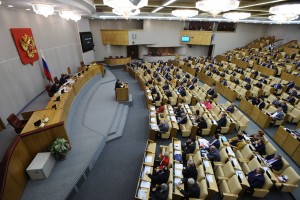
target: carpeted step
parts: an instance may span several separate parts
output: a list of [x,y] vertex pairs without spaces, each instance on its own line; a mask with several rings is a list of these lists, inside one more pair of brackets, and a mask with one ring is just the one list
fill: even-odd
[[123,111],[124,104],[122,104],[120,103],[117,108],[115,112],[114,119],[110,128],[108,132],[108,136],[109,135],[116,133],[118,129],[118,125],[119,126],[122,114],[122,109]]
[[129,107],[128,105],[123,105],[123,107],[120,120],[118,124],[118,128],[116,132],[115,133],[108,136],[106,141],[108,142],[118,138],[122,136],[124,128],[125,128],[125,123],[126,125],[127,118]]

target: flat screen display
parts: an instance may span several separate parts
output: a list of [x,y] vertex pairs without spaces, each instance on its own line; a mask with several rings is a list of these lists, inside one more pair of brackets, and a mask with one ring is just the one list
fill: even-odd
[[90,51],[94,49],[94,44],[92,34],[91,32],[80,32],[80,36],[82,48],[83,53],[86,52]]
[[181,38],[181,42],[190,42],[190,37],[188,36],[182,36]]

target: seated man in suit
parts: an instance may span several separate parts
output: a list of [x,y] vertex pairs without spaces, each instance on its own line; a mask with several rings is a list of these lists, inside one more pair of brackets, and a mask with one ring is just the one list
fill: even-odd
[[122,88],[123,86],[123,84],[118,78],[115,84],[115,91],[116,89],[117,88]]
[[275,91],[282,89],[282,85],[279,83],[277,83],[271,86],[275,89]]
[[184,114],[184,109],[183,109],[181,104],[178,104],[178,106],[174,111],[175,115],[177,118],[181,116],[182,114],[183,112]]
[[235,84],[239,84],[239,81],[236,77],[233,81]]
[[62,85],[67,82],[67,80],[64,74],[61,74],[61,77],[59,81],[59,84]]
[[261,110],[266,107],[264,106],[266,105],[262,97],[260,97],[259,102],[260,103],[256,106]]
[[295,97],[294,97],[291,95],[290,94],[286,100],[287,102],[293,105],[294,105],[295,101],[296,101]]
[[[213,145],[214,146],[218,149],[220,148],[220,144],[219,135],[218,134],[214,134],[212,140],[210,140],[208,145],[209,147]],[[208,148],[204,148],[207,150],[208,150]]]
[[252,191],[255,189],[253,188],[262,188],[265,182],[265,180],[264,176],[265,170],[262,168],[258,168],[252,171],[247,174],[247,179],[249,183],[250,186],[249,190]]
[[157,102],[155,101],[160,101],[161,99],[160,94],[158,92],[157,94],[153,100],[153,103]]
[[222,85],[227,86],[228,84],[227,85],[227,80],[225,79],[224,78],[221,82]]
[[195,140],[189,139],[188,139],[186,143],[183,145],[182,146],[182,157],[184,161],[186,159],[186,155],[192,153],[194,153],[196,147]]
[[248,83],[252,82],[251,81],[251,78],[247,77],[245,77],[244,81]]
[[198,80],[195,76],[191,81],[195,84],[195,82],[196,84]]
[[258,81],[265,84],[267,84],[267,80],[264,78],[263,78]]
[[258,82],[254,85],[257,87],[261,89],[263,85],[260,83]]
[[167,89],[166,91],[165,89],[165,95],[168,97],[172,97],[172,92],[171,91]]
[[287,90],[288,93],[290,89],[292,89],[295,85],[294,81],[293,80],[291,81],[286,84]]
[[195,87],[193,83],[189,84],[187,86],[188,89],[193,90]]
[[220,162],[220,157],[218,149],[213,145],[212,144],[209,148],[208,153],[206,155],[208,159],[212,162]]
[[261,155],[266,155],[266,149],[264,139],[261,139],[257,140],[251,144],[255,147],[255,151],[259,153]]
[[163,87],[162,86],[163,90],[168,90],[169,89],[169,85],[167,81]]
[[281,107],[279,108],[275,111],[276,112],[270,113],[270,115],[271,117],[274,124],[274,120],[282,120],[284,117],[284,113]]
[[167,184],[165,183],[161,184],[161,185],[151,189],[150,198],[152,200],[166,200],[168,199],[169,189]]
[[233,102],[231,105],[227,107],[226,111],[230,113],[234,113],[235,108],[235,104]]
[[265,157],[265,162],[269,167],[272,170],[280,171],[283,167],[283,165],[282,156],[278,154],[271,154],[273,155],[269,155]]
[[167,180],[168,182],[170,172],[167,166],[164,166],[163,168],[157,171],[154,170],[152,174],[151,174],[148,172],[146,172],[147,176],[151,179],[151,185],[155,186],[155,185],[159,184],[159,185],[163,183],[167,183]]
[[157,94],[157,91],[155,87],[151,87],[150,90],[152,95],[155,94]]
[[294,97],[297,97],[298,96],[297,91],[298,90],[294,89],[291,91],[287,93]]
[[250,90],[251,89],[251,85],[248,83],[243,87],[247,90]]
[[198,124],[197,134],[200,135],[202,134],[202,129],[206,129],[207,128],[207,124],[206,120],[202,117],[201,116],[197,122]]
[[183,184],[178,184],[177,186],[180,191],[180,193],[182,193],[185,199],[194,198],[199,198],[200,194],[200,189],[198,185],[194,179],[193,178],[189,178],[187,181],[187,188],[186,186],[183,190],[182,185]]
[[225,113],[221,115],[223,116],[217,121],[218,127],[218,128],[223,127],[225,127],[227,123],[227,120],[226,116],[227,116]]
[[279,106],[280,108],[281,103],[279,99],[279,97],[275,97],[277,98],[273,100],[272,103],[274,106],[278,108]]
[[285,102],[281,102],[280,106],[285,114],[286,113],[287,113],[288,108],[286,103]]
[[208,95],[213,96],[215,93],[215,86],[212,86],[207,92]]
[[169,125],[168,122],[164,121],[166,120],[161,120],[160,124],[159,125],[159,132],[162,134],[166,133],[166,131],[167,133],[169,129]]
[[54,83],[51,85],[50,92],[56,93],[54,92],[57,92],[59,90],[60,86],[58,83]]
[[187,122],[187,116],[184,112],[183,114],[182,112],[181,117],[180,116],[177,120],[178,125],[182,124],[186,124]]
[[186,91],[184,87],[182,85],[182,87],[178,89],[178,91],[182,97],[186,96]]
[[185,180],[182,181],[185,182],[186,182],[187,179],[192,178],[196,180],[197,179],[197,175],[198,175],[197,169],[193,161],[194,160],[188,160],[187,162],[187,166],[183,168],[182,174]]
[[254,97],[251,101],[253,105],[258,105],[260,103],[260,99],[258,97]]

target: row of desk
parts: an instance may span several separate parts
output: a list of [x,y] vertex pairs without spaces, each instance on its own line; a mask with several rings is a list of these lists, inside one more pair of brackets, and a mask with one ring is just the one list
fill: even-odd
[[280,126],[274,136],[275,143],[276,142],[300,167],[300,143],[299,138],[298,138],[290,133],[287,129],[282,126]]
[[124,57],[122,58],[105,58],[105,63],[109,65],[125,65],[131,62],[131,57]]

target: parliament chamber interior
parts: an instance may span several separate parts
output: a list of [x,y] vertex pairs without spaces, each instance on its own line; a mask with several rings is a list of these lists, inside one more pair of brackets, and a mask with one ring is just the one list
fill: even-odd
[[39,2],[28,0],[1,0],[0,5],[1,48],[0,59],[0,200],[68,199],[143,200],[178,200],[185,199],[196,200],[273,199],[300,199],[300,33],[300,4],[291,0],[276,1],[208,0],[197,1],[175,0],[74,0],[66,1],[56,0]]

